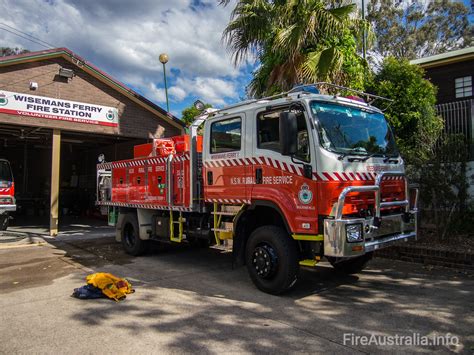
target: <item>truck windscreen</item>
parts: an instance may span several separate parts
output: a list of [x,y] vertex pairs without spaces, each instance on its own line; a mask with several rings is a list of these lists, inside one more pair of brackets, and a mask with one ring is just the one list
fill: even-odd
[[9,163],[6,161],[4,161],[0,160],[0,181],[5,181],[10,182],[13,180],[11,171]]
[[314,118],[318,121],[319,135],[322,147],[335,153],[356,155],[391,156],[397,156],[398,152],[390,126],[387,123],[383,114],[352,107],[314,101],[311,104],[311,110]]

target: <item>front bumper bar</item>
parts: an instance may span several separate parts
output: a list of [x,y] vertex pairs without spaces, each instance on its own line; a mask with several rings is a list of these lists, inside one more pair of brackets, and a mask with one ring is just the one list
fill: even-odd
[[9,204],[7,205],[0,205],[0,215],[5,213],[6,212],[15,212],[16,210],[16,205],[14,204]]
[[[328,218],[324,220],[324,253],[327,256],[340,257],[350,257],[359,256],[364,254],[393,244],[400,241],[406,241],[417,237],[417,218],[418,188],[409,185],[404,173],[400,172],[383,172],[378,175],[374,185],[366,186],[353,186],[345,188],[341,193],[336,204],[335,215],[333,219]],[[375,207],[374,216],[369,218],[343,218],[342,213],[346,197],[350,192],[374,192],[375,196]],[[390,176],[402,176],[405,181],[405,195],[406,199],[402,201],[381,202],[381,193],[380,188],[383,178]],[[349,242],[346,236],[347,232],[346,229],[348,225],[353,225],[358,223],[361,227],[361,240],[354,242]],[[404,207],[404,213],[381,216],[381,210],[390,207]],[[414,192],[414,197],[413,206],[410,206],[410,193]]]

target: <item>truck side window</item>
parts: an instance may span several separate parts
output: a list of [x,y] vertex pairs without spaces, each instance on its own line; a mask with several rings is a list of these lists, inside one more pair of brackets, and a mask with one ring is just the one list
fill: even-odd
[[241,129],[242,123],[240,118],[232,118],[212,123],[211,128],[211,143],[210,152],[211,154],[227,152],[232,151],[237,151],[241,149]]
[[[279,120],[279,116],[282,111],[278,110],[279,111],[266,112],[260,113],[257,118],[257,130],[258,134],[257,139],[257,147],[260,149],[265,149],[274,151],[280,153]],[[304,114],[300,110],[297,114],[298,135],[297,138],[297,152],[295,156],[300,159],[309,162],[310,160],[310,155],[308,131]]]

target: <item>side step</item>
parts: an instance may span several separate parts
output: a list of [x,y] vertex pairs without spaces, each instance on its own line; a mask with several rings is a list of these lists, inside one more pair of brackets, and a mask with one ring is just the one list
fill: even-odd
[[214,233],[216,245],[220,245],[222,240],[233,239],[234,227],[234,220],[236,215],[240,212],[244,205],[239,206],[233,205],[220,205],[214,202],[214,207],[212,213],[214,221],[214,225],[211,229]]
[[[170,241],[174,242],[181,243],[183,239],[186,239],[186,235],[183,233],[184,227],[183,225],[186,220],[186,219],[182,217],[182,213],[180,211],[179,214],[178,220],[174,220],[173,215],[173,211],[170,211]],[[175,225],[177,225],[178,229],[178,236],[175,236]]]

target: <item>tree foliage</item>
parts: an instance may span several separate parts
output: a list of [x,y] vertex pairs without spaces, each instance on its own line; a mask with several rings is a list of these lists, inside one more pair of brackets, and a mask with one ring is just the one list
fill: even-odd
[[320,0],[239,0],[232,13],[231,20],[224,32],[223,37],[236,63],[255,56],[260,65],[253,74],[254,78],[247,89],[250,96],[260,96],[292,88],[295,84],[325,81],[358,87],[362,85],[365,62],[357,53],[357,39],[361,37],[361,30],[366,24],[353,15],[357,6],[346,1],[325,2]]
[[[182,110],[182,116],[181,118],[187,126],[190,126],[194,120],[196,116],[197,116],[202,113],[192,105]],[[205,104],[204,107],[206,108],[210,108],[213,106],[209,104]]]
[[472,45],[473,28],[469,23],[469,10],[463,3],[446,0],[433,1],[429,2],[417,0],[413,1],[408,5],[404,1],[380,0],[370,0],[367,7],[367,19],[370,23],[376,37],[375,47],[373,53],[375,57],[385,57],[392,56],[410,59],[438,54]]
[[26,53],[30,52],[29,51],[29,50],[21,48],[15,47],[16,48],[6,47],[0,47],[0,57],[8,56],[12,55],[16,55]]
[[467,196],[468,183],[466,178],[468,170],[466,163],[468,159],[468,146],[464,135],[443,135],[431,151],[429,163],[414,167],[414,172],[420,185],[421,197],[421,201],[425,208],[425,219],[433,221],[437,237],[441,240],[446,239],[448,233],[461,233],[465,230],[471,230],[474,226],[474,218],[469,222],[465,220],[468,213],[467,208]]
[[374,76],[371,82],[367,84],[368,90],[380,96],[394,100],[385,110],[386,118],[394,129],[398,145],[404,158],[410,163],[414,164],[426,162],[430,158],[430,153],[440,134],[443,126],[441,118],[435,112],[436,92],[436,87],[423,77],[424,71],[420,67],[409,64],[407,59],[398,60],[393,57],[389,57],[383,62],[381,70]]

